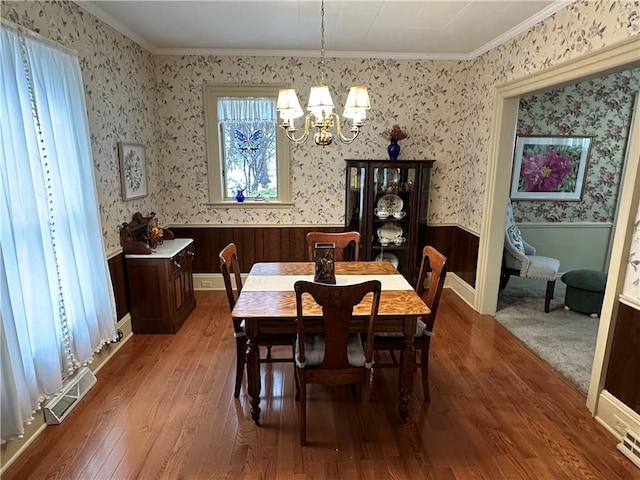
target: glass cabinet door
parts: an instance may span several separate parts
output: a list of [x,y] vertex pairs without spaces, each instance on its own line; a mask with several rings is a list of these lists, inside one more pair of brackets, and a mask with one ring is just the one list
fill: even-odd
[[[345,220],[346,230],[363,232],[365,228],[365,219],[366,209],[364,203],[366,199],[365,194],[365,170],[363,167],[351,166],[347,168],[347,185],[346,208]],[[363,246],[361,241],[361,248]],[[365,257],[363,260],[367,260]]]
[[430,171],[434,160],[407,160],[399,161],[351,159],[347,161],[346,176],[346,200],[345,223],[346,230],[360,231],[361,237],[360,260],[365,261],[382,261],[392,263],[410,283],[414,283],[419,267],[419,254],[427,239],[427,215],[429,195]]
[[416,234],[411,226],[414,222],[414,216],[418,214],[414,200],[417,170],[413,168],[403,168],[375,167],[372,172],[374,196],[372,222],[372,231],[373,235],[372,244],[372,260],[390,262],[404,275],[409,278],[413,275],[412,267],[415,257],[415,253],[410,247],[416,243],[412,236]]

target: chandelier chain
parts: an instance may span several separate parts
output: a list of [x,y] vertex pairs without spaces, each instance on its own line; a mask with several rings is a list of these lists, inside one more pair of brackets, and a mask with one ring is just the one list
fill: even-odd
[[321,55],[320,62],[321,80],[321,84],[325,84],[325,41],[324,39],[325,31],[324,12],[325,14],[324,0],[322,0],[321,5]]

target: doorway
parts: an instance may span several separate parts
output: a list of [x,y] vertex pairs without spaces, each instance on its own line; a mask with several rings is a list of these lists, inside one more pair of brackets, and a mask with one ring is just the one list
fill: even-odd
[[[522,238],[536,249],[536,254],[558,259],[560,263],[559,276],[566,272],[585,269],[601,272],[607,271],[614,223],[620,192],[625,156],[636,92],[640,89],[640,69],[635,68],[605,75],[520,97],[517,124],[518,144],[522,146],[522,141],[561,142],[571,137],[575,139],[585,136],[590,139],[589,155],[585,155],[584,179],[577,180],[575,186],[569,181],[565,188],[583,185],[577,192],[577,201],[562,200],[562,194],[549,200],[528,198],[521,192],[511,193],[514,216],[522,233]],[[555,292],[549,313],[542,314],[546,281],[513,277],[500,292],[495,318],[556,370],[586,393],[590,382],[599,322],[599,309],[584,314],[564,309],[565,285],[561,280],[556,281]],[[551,168],[563,166],[550,162]]]
[[[476,286],[475,309],[481,313],[493,314],[496,310],[503,243],[504,227],[504,217],[503,213],[509,193],[513,146],[515,138],[519,100],[521,96],[551,88],[577,82],[588,78],[640,66],[640,37],[635,38],[603,49],[562,65],[500,86],[497,90],[492,128],[487,177],[484,200],[485,210],[481,228],[478,267],[478,281]],[[600,362],[598,370],[599,380],[590,384],[587,406],[593,413],[596,405],[597,395],[604,377],[603,367],[604,366],[604,346],[601,352],[596,352]],[[610,318],[602,317],[599,335],[609,337]],[[640,140],[637,135],[630,135],[629,142],[631,149],[637,150]],[[635,133],[639,129],[632,124],[631,131]],[[629,161],[639,163],[639,159],[630,157]],[[607,343],[599,341],[599,346]]]

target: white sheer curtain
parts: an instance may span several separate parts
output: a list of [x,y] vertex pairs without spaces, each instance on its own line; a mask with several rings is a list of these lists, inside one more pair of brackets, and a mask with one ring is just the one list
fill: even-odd
[[222,97],[218,103],[218,122],[235,121],[258,121],[262,120],[277,121],[276,100],[273,98],[244,98]]
[[0,203],[0,293],[2,329],[1,334],[1,433],[3,442],[21,434],[25,423],[30,421],[43,400],[61,388],[63,379],[91,360],[94,352],[115,337],[115,303],[103,246],[82,80],[77,57],[44,41],[22,33],[3,20],[1,29],[0,76],[0,172],[2,189]]

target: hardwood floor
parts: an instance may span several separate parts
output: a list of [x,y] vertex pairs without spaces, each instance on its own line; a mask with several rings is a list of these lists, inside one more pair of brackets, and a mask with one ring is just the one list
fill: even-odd
[[615,448],[617,441],[588,414],[582,393],[553,371],[489,316],[475,314],[449,290],[444,291],[431,349],[431,404],[423,405],[421,384],[416,374],[408,424],[400,424],[397,409],[397,370],[376,371],[371,395],[371,423],[367,421],[349,387],[330,388],[316,385],[309,387],[308,447],[300,447],[292,363],[263,365],[262,427],[256,427],[250,419],[248,398],[243,386],[239,401],[233,398],[235,350],[230,319],[224,292],[197,292],[197,307],[176,335],[135,335],[97,375],[99,382],[61,425],[49,427],[3,475],[2,479],[319,479],[509,479],[638,479],[640,471]]

